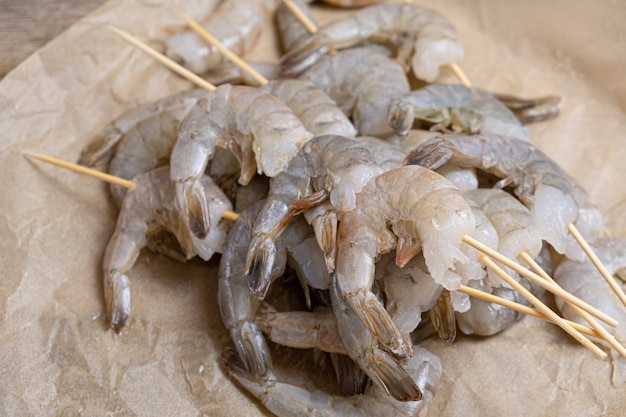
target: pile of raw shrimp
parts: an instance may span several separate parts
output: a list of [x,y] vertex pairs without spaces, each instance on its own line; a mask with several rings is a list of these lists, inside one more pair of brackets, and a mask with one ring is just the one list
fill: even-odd
[[[328,1],[336,6],[363,6],[347,17],[321,27],[313,35],[282,1],[225,0],[210,14],[203,26],[239,56],[250,50],[268,14],[274,13],[285,53],[278,64],[251,63],[269,82],[261,85],[190,31],[173,34],[167,46],[167,55],[219,86],[213,91],[196,89],[178,93],[138,108],[115,120],[81,155],[80,164],[106,168],[110,174],[134,181],[131,189],[112,185],[112,194],[120,209],[117,225],[107,247],[103,264],[105,299],[110,327],[118,333],[129,319],[131,304],[129,272],[144,247],[181,261],[197,256],[207,261],[217,253],[220,257],[218,302],[222,320],[233,341],[222,356],[223,365],[237,382],[278,416],[300,415],[314,410],[320,415],[424,415],[432,402],[442,371],[441,360],[418,345],[426,326],[451,343],[458,329],[465,334],[493,335],[516,323],[522,315],[457,291],[462,284],[524,304],[525,299],[480,262],[480,253],[461,240],[468,235],[514,260],[522,252],[536,260],[566,291],[579,291],[574,280],[582,268],[591,269],[576,241],[568,233],[568,225],[574,224],[600,254],[616,260],[624,241],[602,238],[603,216],[581,187],[549,157],[531,144],[525,123],[557,116],[559,102],[553,98],[525,101],[453,84],[433,84],[442,66],[461,62],[464,50],[453,25],[441,13],[408,2]],[[331,355],[343,397],[308,391],[278,380],[272,368],[270,342],[298,348],[315,348]],[[265,300],[270,292],[295,291],[307,307],[299,311],[288,311]],[[615,305],[612,295],[602,287],[584,289],[594,294],[596,305]],[[536,296],[544,290],[507,271]],[[565,318],[577,317],[567,305],[558,304]],[[300,287],[285,285],[285,276],[295,277]],[[610,313],[621,322],[625,312],[617,307]],[[411,78],[427,83],[425,87],[412,89]],[[310,20],[306,2],[295,2]],[[557,268],[551,263],[555,253],[563,256]]]

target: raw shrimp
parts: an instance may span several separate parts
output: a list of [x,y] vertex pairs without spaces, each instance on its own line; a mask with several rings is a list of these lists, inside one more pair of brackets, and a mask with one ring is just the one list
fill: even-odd
[[301,121],[305,128],[315,136],[331,134],[352,138],[356,136],[357,132],[354,126],[347,117],[328,94],[311,82],[303,80],[282,79],[271,81],[261,88],[276,96],[288,106]]
[[216,146],[231,150],[237,157],[241,166],[241,174],[239,182],[244,185],[249,182],[256,170],[272,178],[284,169],[303,144],[312,137],[299,120],[285,104],[273,95],[257,88],[242,86],[223,85],[198,101],[181,125],[178,137],[172,150],[170,162],[171,178],[176,184],[176,201],[192,231],[200,238],[208,232],[208,225],[203,223],[205,208],[203,204],[202,191],[197,185],[197,181],[204,171],[215,150]]
[[603,220],[602,215],[581,186],[548,156],[528,142],[494,135],[473,136],[455,135],[442,135],[421,145],[408,155],[405,162],[436,169],[448,162],[461,166],[481,169],[504,179],[498,185],[502,187],[508,184],[515,185],[515,195],[529,208],[544,239],[553,246],[556,251],[573,259],[581,260],[585,255],[573,238],[568,233],[568,224],[573,223],[585,238],[592,242],[601,235],[603,228]]
[[[259,298],[264,298],[269,284],[269,273],[272,268],[272,255],[274,251],[274,238],[280,234],[285,225],[299,211],[303,211],[328,198],[333,209],[328,211],[340,212],[353,209],[355,205],[355,196],[370,179],[382,172],[368,150],[364,148],[356,141],[336,135],[327,135],[314,138],[304,145],[301,150],[284,171],[272,179],[266,205],[256,221],[246,264],[246,272],[250,274],[251,291]],[[328,242],[332,247],[321,247],[326,255],[326,264],[330,271],[334,268],[334,241],[323,235],[334,234],[336,217],[325,216],[317,225],[315,232],[319,242]],[[290,208],[298,202],[298,210]],[[305,201],[297,202],[305,196]]]
[[[237,55],[241,56],[255,45],[259,38],[265,22],[277,6],[279,0],[224,0],[211,14],[207,21],[202,26],[227,48]],[[210,45],[192,30],[186,30],[170,37],[167,42],[166,49],[166,55],[197,74],[202,74],[229,61],[215,46]]]
[[456,289],[463,279],[453,271],[456,262],[465,263],[468,259],[461,249],[461,238],[475,230],[475,220],[471,210],[461,193],[451,183],[432,171],[415,166],[405,166],[388,171],[371,180],[357,196],[355,208],[348,212],[344,212],[338,228],[336,274],[338,286],[347,302],[367,327],[381,343],[401,355],[405,352],[406,345],[400,333],[381,304],[371,291],[375,270],[374,262],[381,255],[396,247],[396,263],[402,268],[421,248],[430,273],[434,280],[448,289]]
[[206,261],[216,252],[221,252],[227,232],[226,220],[222,220],[224,212],[232,210],[230,202],[208,176],[202,176],[199,183],[202,188],[206,199],[205,203],[208,209],[206,222],[213,226],[210,233],[203,239],[196,238],[187,228],[179,212],[174,206],[174,187],[169,178],[169,167],[165,166],[133,178],[135,186],[126,192],[114,232],[107,246],[103,260],[105,300],[111,328],[116,332],[120,331],[125,324],[129,315],[131,305],[129,280],[126,274],[132,267],[140,251],[146,244],[148,237],[164,230],[174,234],[187,259],[197,255]]
[[[271,374],[271,357],[264,338],[253,320],[261,302],[252,296],[248,288],[247,278],[244,272],[245,258],[250,241],[254,221],[264,204],[259,202],[243,212],[235,223],[226,241],[219,268],[218,301],[221,317],[225,327],[229,330],[238,355],[245,365],[247,370],[258,378],[269,378]],[[301,282],[316,288],[328,289],[330,278],[323,265],[322,254],[317,245],[310,228],[302,218],[291,223],[276,242],[275,260],[270,276],[272,280],[282,275],[287,264],[293,267]]]
[[401,97],[410,92],[409,83],[405,73],[401,66],[384,55],[369,48],[362,47],[340,51],[335,54],[326,56],[297,78],[311,81],[327,93],[353,121],[360,135],[370,135],[374,136],[385,135],[393,133],[386,120],[389,105],[392,99]]
[[385,351],[380,349],[376,341],[354,313],[345,303],[335,285],[331,285],[330,292],[333,314],[327,311],[272,313],[261,319],[263,329],[271,332],[272,341],[290,346],[305,348],[315,348],[334,353],[348,354],[370,378],[373,382],[381,387],[387,394],[400,401],[416,401],[423,397],[418,387],[404,368]]
[[[173,94],[130,110],[116,119],[108,126],[103,131],[96,139],[82,150],[78,163],[85,166],[102,168],[106,166],[114,155],[119,143],[127,135],[133,135],[133,131],[140,135],[142,131],[152,132],[166,126],[169,122],[162,122],[170,119],[169,112],[181,111],[196,102],[198,98],[206,94],[206,90],[200,89],[194,89]],[[137,126],[141,124],[145,125],[142,129]],[[164,113],[166,116],[160,119]]]
[[275,380],[265,381],[255,380],[238,362],[236,356],[229,350],[222,355],[222,361],[230,374],[234,378],[248,391],[260,400],[263,405],[273,413],[280,417],[304,416],[329,417],[339,415],[349,417],[386,416],[393,417],[400,416],[409,417],[426,416],[430,406],[441,376],[442,368],[440,359],[424,349],[416,347],[415,354],[405,366],[408,372],[425,396],[421,401],[411,401],[405,402],[397,401],[385,393],[382,388],[370,382],[365,390],[365,394],[349,397],[335,397],[321,391],[310,392],[302,388]]
[[405,2],[379,4],[367,7],[346,18],[334,22],[320,28],[318,32],[282,57],[280,63],[282,74],[289,76],[297,75],[316,62],[330,51],[351,47],[364,42],[370,41],[392,45],[397,51],[397,59],[408,72],[410,66],[417,78],[432,82],[439,76],[439,66],[460,62],[463,58],[464,51],[454,27],[445,17],[436,11]]
[[515,114],[493,96],[485,91],[454,84],[436,84],[424,87],[392,100],[389,109],[388,122],[395,132],[401,135],[406,135],[412,127],[415,121],[426,124],[434,129],[443,129],[457,133],[480,134],[498,134],[522,140],[528,140],[528,132],[521,124]]

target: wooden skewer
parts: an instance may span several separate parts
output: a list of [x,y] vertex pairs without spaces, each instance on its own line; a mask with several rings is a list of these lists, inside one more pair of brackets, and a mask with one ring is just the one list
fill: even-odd
[[94,177],[104,181],[128,188],[132,188],[135,184],[134,182],[86,167],[61,160],[50,156],[28,152],[24,152],[23,155],[33,158],[55,165],[80,173]]
[[168,68],[183,77],[197,85],[210,91],[214,91],[216,87],[202,78],[178,64],[164,55],[155,50],[146,44],[140,41],[129,34],[113,26],[108,25],[107,28],[128,42],[137,47],[151,56]]
[[183,20],[201,37],[210,44],[214,46],[228,59],[244,70],[254,78],[262,85],[268,84],[268,80],[260,74],[253,68],[223,45],[221,42],[212,35],[197,22],[193,19],[185,14],[178,6],[175,6]]
[[573,236],[594,265],[598,270],[618,297],[622,303],[626,306],[626,296],[620,286],[609,272],[590,246],[578,230],[573,224],[569,224],[568,229]]
[[316,24],[311,21],[308,16],[306,16],[298,6],[291,0],[283,0],[285,4],[298,19],[306,28],[311,34],[315,34],[318,30]]
[[[89,168],[52,157],[44,155],[28,152],[24,152],[24,155],[30,157],[58,166],[86,175],[94,177],[105,181],[111,183],[129,188],[136,186],[134,182],[124,179]],[[224,218],[231,220],[237,220],[239,214],[234,212],[226,211],[223,215]]]
[[[587,312],[572,304],[568,303],[574,311],[582,317],[599,335],[598,337],[605,340],[624,357],[626,357],[626,348],[618,342],[616,338],[611,334]],[[539,275],[548,281],[557,284],[526,251],[522,251],[518,256],[522,259]]]
[[[474,288],[463,285],[461,285],[458,290],[471,296],[492,303],[498,304],[515,311],[535,317],[553,323],[551,319],[542,312],[521,304],[478,290]],[[593,329],[591,329],[578,323],[566,320],[567,323],[582,333],[598,338],[602,338],[598,332]]]
[[593,315],[595,317],[614,327],[617,327],[618,321],[578,298],[567,292],[557,285],[548,282],[535,273],[526,268],[473,238],[466,235],[462,237],[462,241],[498,261],[547,290],[561,297]]
[[528,300],[539,310],[548,316],[551,320],[581,344],[589,349],[602,359],[606,358],[607,354],[559,316],[525,288],[509,275],[489,258],[485,254],[480,254],[478,260],[486,266],[491,269]]
[[469,88],[473,87],[472,86],[468,78],[457,63],[451,63],[453,64],[449,64],[449,66],[457,77],[465,87]]

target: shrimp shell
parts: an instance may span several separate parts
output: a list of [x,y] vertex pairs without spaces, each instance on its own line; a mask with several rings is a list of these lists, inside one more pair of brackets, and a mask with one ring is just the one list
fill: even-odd
[[[278,0],[224,0],[202,26],[217,39],[228,49],[239,56],[250,50],[258,41],[266,19],[278,4]],[[178,62],[197,74],[202,74],[229,61],[215,46],[209,45],[198,35],[194,31],[188,30],[174,35],[168,40],[166,48],[166,55],[172,59]]]
[[460,62],[464,53],[454,26],[439,12],[406,2],[397,2],[370,6],[360,10],[352,15],[324,26],[317,33],[281,58],[280,65],[282,74],[288,76],[297,75],[309,67],[330,51],[348,48],[367,41],[371,41],[393,45],[397,51],[397,55],[405,69],[411,67],[417,78],[432,82],[439,76],[439,66]]

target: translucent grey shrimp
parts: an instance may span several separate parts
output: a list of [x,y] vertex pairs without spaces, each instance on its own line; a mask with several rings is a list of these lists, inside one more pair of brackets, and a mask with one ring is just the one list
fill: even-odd
[[316,348],[324,351],[349,355],[370,378],[375,384],[380,386],[387,394],[399,401],[416,401],[422,399],[422,393],[405,369],[387,352],[379,348],[376,341],[341,297],[335,285],[331,285],[330,292],[333,314],[325,310],[310,312],[299,312],[271,313],[262,319],[264,331],[271,331],[273,341],[289,346],[305,348]]
[[[130,110],[114,120],[94,141],[82,149],[78,163],[85,166],[92,167],[105,168],[114,155],[119,144],[128,135],[144,136],[144,132],[151,132],[169,124],[165,121],[171,119],[170,112],[184,112],[187,107],[194,104],[198,98],[206,94],[206,90],[200,89],[194,89],[173,94]],[[129,179],[135,175],[122,177]],[[136,156],[141,159],[141,154]]]
[[275,380],[265,381],[259,381],[250,376],[238,362],[234,354],[226,351],[222,356],[222,361],[231,376],[248,391],[261,401],[264,406],[273,413],[280,417],[304,416],[327,417],[339,415],[349,417],[385,416],[396,417],[409,417],[426,416],[430,407],[442,373],[442,367],[439,358],[424,349],[416,347],[415,354],[404,367],[424,394],[424,400],[404,402],[395,400],[384,392],[379,386],[370,382],[364,394],[350,397],[336,397],[321,391],[311,392],[299,387]]
[[371,291],[375,270],[375,260],[381,255],[396,248],[396,263],[402,268],[421,248],[430,273],[434,280],[448,289],[456,289],[461,282],[462,278],[453,271],[457,262],[464,263],[469,261],[461,248],[461,238],[475,230],[475,220],[471,210],[461,193],[451,183],[432,171],[414,166],[404,166],[383,173],[368,183],[358,195],[354,210],[343,213],[338,229],[336,271],[337,284],[343,296],[361,320],[381,343],[400,355],[406,354],[406,342],[382,305]]
[[357,132],[354,126],[347,117],[328,94],[311,82],[303,80],[284,79],[271,81],[261,88],[273,94],[285,103],[301,121],[305,128],[315,136],[331,134],[352,138],[356,136]]
[[442,135],[421,145],[408,155],[405,162],[436,169],[448,162],[461,166],[483,170],[503,179],[498,185],[502,187],[508,184],[513,185],[516,196],[529,208],[544,239],[553,246],[556,251],[574,259],[582,259],[584,254],[572,236],[568,235],[568,224],[573,223],[585,238],[592,242],[601,235],[603,228],[602,215],[583,188],[553,160],[529,142],[492,135],[473,136],[453,135]]
[[208,176],[201,176],[200,183],[208,210],[206,222],[212,225],[211,232],[203,239],[196,238],[187,228],[179,212],[174,205],[174,187],[169,178],[169,167],[165,166],[137,176],[132,181],[136,184],[127,192],[123,201],[114,232],[106,248],[103,264],[104,277],[105,300],[111,328],[118,333],[125,324],[130,312],[130,283],[127,275],[150,236],[165,230],[173,234],[187,259],[197,255],[206,261],[216,252],[221,252],[227,232],[226,220],[222,220],[223,212],[233,210],[230,202]]
[[[241,213],[226,240],[218,272],[218,301],[220,313],[224,325],[229,331],[239,357],[245,365],[247,370],[257,378],[265,379],[271,376],[272,363],[270,354],[265,340],[254,320],[257,311],[261,302],[249,292],[247,276],[244,271],[246,256],[251,237],[253,222],[263,206],[261,201]],[[327,289],[331,279],[323,265],[322,255],[316,243],[310,228],[303,219],[298,219],[290,224],[276,243],[275,261],[272,266],[271,280],[281,277],[287,264],[293,267],[303,283],[314,288]]]
[[[350,210],[354,207],[356,196],[366,182],[382,172],[368,150],[364,148],[356,141],[336,135],[326,135],[313,138],[305,144],[283,172],[272,179],[265,207],[256,222],[246,264],[246,270],[250,275],[250,289],[257,297],[264,298],[268,288],[274,248],[274,240],[294,215],[328,199],[335,213]],[[326,264],[330,271],[334,268],[334,244],[324,235],[329,233],[333,234],[336,229],[336,217],[328,216],[318,223],[315,232],[319,242],[329,242],[332,246],[322,248],[326,255]]]
[[391,45],[397,50],[396,57],[407,71],[411,67],[417,78],[432,82],[439,76],[439,66],[460,62],[464,53],[455,28],[445,17],[436,11],[405,2],[397,2],[370,6],[360,10],[350,16],[324,26],[314,35],[281,58],[280,64],[283,75],[292,76],[299,74],[331,51],[350,47],[369,41]]
[[[207,20],[202,24],[205,29],[236,55],[241,56],[255,45],[259,38],[265,22],[277,5],[279,0],[224,0],[211,14]],[[166,55],[197,74],[202,74],[229,61],[215,46],[210,45],[192,30],[186,30],[173,35],[168,39],[166,47]]]
[[416,122],[426,124],[434,129],[443,129],[454,132],[472,134],[478,133],[485,134],[498,134],[523,140],[528,140],[528,132],[522,125],[513,112],[492,95],[484,91],[455,84],[434,84],[413,91],[404,96],[395,99],[390,103],[388,118],[389,123],[396,133],[405,136]]
[[288,107],[272,94],[254,87],[227,85],[221,86],[198,101],[181,124],[178,137],[172,151],[170,160],[171,178],[176,184],[176,201],[192,230],[199,238],[208,232],[208,226],[203,223],[203,214],[206,209],[203,205],[202,191],[197,185],[197,180],[205,170],[217,147],[227,149],[234,153],[241,165],[240,184],[244,185],[248,183],[256,171],[272,178],[282,171],[304,143],[312,136]]
[[389,105],[392,99],[404,96],[411,90],[405,73],[401,66],[384,55],[369,48],[362,47],[339,51],[335,54],[326,56],[297,78],[311,81],[327,93],[353,121],[360,135],[378,136],[393,133],[386,120]]

